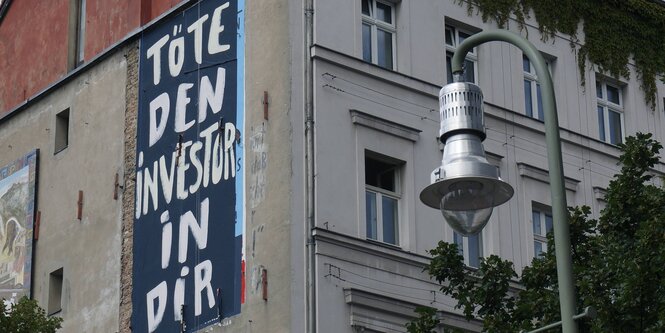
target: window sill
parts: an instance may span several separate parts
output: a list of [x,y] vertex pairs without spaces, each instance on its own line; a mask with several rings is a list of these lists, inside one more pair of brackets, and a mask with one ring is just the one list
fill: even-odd
[[369,238],[366,238],[366,241],[372,244],[389,248],[402,251],[402,249],[400,245],[388,243],[381,241]]

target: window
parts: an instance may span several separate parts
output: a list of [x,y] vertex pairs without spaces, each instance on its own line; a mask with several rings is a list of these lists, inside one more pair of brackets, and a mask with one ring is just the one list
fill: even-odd
[[394,5],[376,0],[362,0],[362,34],[363,60],[377,65],[390,70],[394,70],[395,38],[395,9]]
[[553,221],[551,213],[545,211],[537,208],[532,208],[532,223],[534,239],[534,257],[538,257],[547,251],[547,233],[551,232],[553,227]]
[[86,0],[69,0],[69,39],[68,62],[68,68],[72,70],[77,67],[83,62],[84,58],[85,34],[86,12]]
[[[445,25],[445,32],[446,56],[447,83],[453,83],[452,62],[452,58],[457,46],[463,42],[467,38],[473,34],[459,29],[450,25]],[[464,65],[465,72],[464,73],[464,81],[469,82],[476,83],[476,68],[477,56],[474,48],[468,52]]]
[[62,111],[56,115],[55,126],[55,142],[54,153],[56,154],[68,147],[69,120],[69,109],[65,109],[67,110]]
[[480,268],[480,259],[483,255],[482,244],[482,238],[481,233],[471,236],[466,237],[454,231],[453,237],[453,241],[458,247],[459,254],[464,257],[464,262],[467,266],[476,268]]
[[622,91],[620,87],[601,81],[596,81],[597,106],[599,133],[599,139],[608,143],[616,145],[622,143],[624,130]]
[[395,245],[399,245],[399,215],[398,211],[399,207],[400,191],[400,165],[392,159],[386,157],[375,155],[368,155],[367,152],[365,157],[366,211],[366,238]]
[[62,310],[62,304],[61,302],[62,298],[63,276],[63,268],[60,268],[50,273],[49,278],[49,285],[48,308],[48,314],[51,315],[58,313]]
[[538,119],[542,121],[544,120],[543,108],[542,101],[540,84],[537,81],[535,69],[526,55],[523,55],[524,86],[525,104],[525,112],[527,116]]

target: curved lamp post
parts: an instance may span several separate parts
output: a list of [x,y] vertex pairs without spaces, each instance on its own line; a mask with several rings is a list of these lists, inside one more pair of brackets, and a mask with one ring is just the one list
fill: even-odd
[[440,208],[446,220],[453,229],[465,235],[475,234],[481,231],[489,219],[493,207],[506,202],[513,194],[512,187],[499,178],[498,171],[486,161],[481,142],[485,137],[482,113],[482,93],[476,84],[462,83],[463,62],[468,52],[473,48],[483,43],[493,41],[504,41],[519,47],[535,67],[542,94],[552,205],[553,224],[562,328],[564,333],[577,333],[577,328],[574,317],[576,306],[566,202],[561,148],[556,105],[552,80],[545,61],[540,53],[529,41],[518,35],[505,30],[492,30],[480,32],[466,39],[457,49],[452,59],[452,70],[456,82],[443,87],[440,92],[441,140],[446,144],[443,157],[442,166],[432,172],[432,183],[421,192],[420,198],[423,203],[434,208]]

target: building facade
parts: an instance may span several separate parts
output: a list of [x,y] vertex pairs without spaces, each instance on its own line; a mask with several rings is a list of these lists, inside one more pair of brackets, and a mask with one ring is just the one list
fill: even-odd
[[[419,0],[185,1],[86,1],[56,2],[60,9],[49,11],[37,0],[32,8],[52,14],[34,22],[39,29],[31,31],[19,23],[32,16],[26,1],[11,1],[0,23],[0,71],[8,78],[0,88],[0,169],[38,148],[31,265],[26,269],[33,286],[26,291],[53,315],[64,317],[63,332],[403,332],[417,305],[436,307],[442,320],[439,331],[451,326],[477,332],[481,324],[467,321],[422,270],[439,239],[459,244],[468,267],[478,267],[479,258],[494,254],[513,261],[518,273],[546,248],[545,236],[551,225],[549,181],[540,92],[533,67],[517,48],[504,43],[486,43],[467,55],[465,78],[483,88],[487,139],[483,142],[489,160],[516,190],[511,201],[495,209],[487,227],[476,237],[461,237],[445,224],[439,212],[422,205],[417,195],[429,184],[431,171],[440,165],[438,91],[451,80],[450,59],[458,44],[473,33],[496,28],[452,1]],[[665,138],[665,86],[659,81],[656,109],[649,109],[632,66],[631,79],[613,78],[589,68],[582,82],[569,36],[557,35],[548,42],[541,41],[536,21],[528,21],[523,32],[511,21],[508,29],[528,38],[545,56],[554,81],[561,131],[566,193],[569,206],[588,204],[596,216],[603,207],[604,190],[618,169],[618,143],[635,132],[651,132],[661,143]],[[72,44],[72,22],[85,27],[85,42]],[[653,173],[665,174],[665,164],[659,163]]]

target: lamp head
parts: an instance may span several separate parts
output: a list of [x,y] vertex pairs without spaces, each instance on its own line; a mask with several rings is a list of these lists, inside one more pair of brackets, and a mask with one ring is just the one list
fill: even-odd
[[498,169],[487,161],[481,141],[485,138],[482,104],[482,93],[479,87],[470,83],[453,83],[443,87],[440,93],[440,111],[441,119],[440,138],[445,144],[442,165],[432,172],[430,185],[421,192],[420,199],[427,206],[440,209],[446,221],[457,232],[466,236],[476,234],[487,224],[494,207],[503,204],[511,198],[514,192],[512,187],[500,178]]

